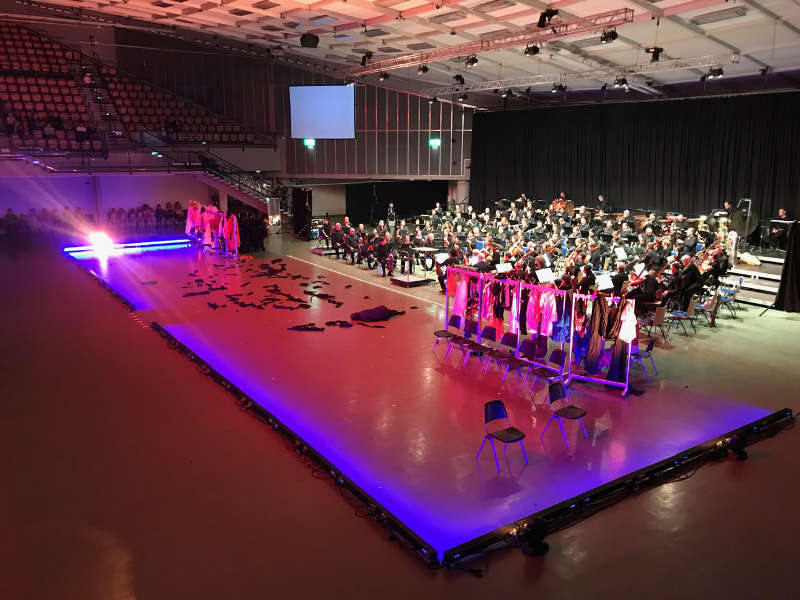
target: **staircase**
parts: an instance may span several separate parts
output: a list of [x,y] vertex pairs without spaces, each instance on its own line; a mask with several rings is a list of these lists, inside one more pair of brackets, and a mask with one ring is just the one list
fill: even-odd
[[730,268],[726,278],[721,281],[727,286],[733,286],[738,283],[741,277],[742,283],[738,298],[742,302],[762,306],[771,306],[774,302],[780,283],[784,260],[783,258],[766,256],[756,256],[762,263],[758,266],[747,265],[741,262],[735,267]]
[[[83,100],[89,111],[90,120],[96,125],[99,138],[103,141],[107,151],[126,151],[135,148],[128,135],[105,86],[104,80],[100,75],[97,65],[87,63],[83,65],[78,74],[79,84]],[[95,84],[86,84],[83,79],[85,75],[89,75]]]

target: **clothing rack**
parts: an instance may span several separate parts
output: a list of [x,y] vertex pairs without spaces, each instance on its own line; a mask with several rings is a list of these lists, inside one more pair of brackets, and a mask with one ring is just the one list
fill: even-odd
[[[481,342],[483,314],[483,296],[484,284],[488,282],[498,282],[505,286],[514,288],[514,295],[518,311],[522,311],[522,293],[523,289],[545,293],[550,293],[563,297],[565,304],[561,310],[569,310],[571,315],[570,325],[569,348],[570,364],[573,350],[574,308],[574,301],[571,294],[553,287],[538,285],[510,279],[502,279],[488,273],[481,273],[452,265],[447,268],[445,314],[445,329],[449,320],[450,314],[450,272],[462,276],[466,275],[477,279],[479,287],[477,329],[477,342]],[[519,332],[519,325],[517,322],[517,342],[514,355],[518,355],[521,342],[521,336]],[[538,367],[552,368],[551,365],[545,364],[532,360],[532,364]],[[566,304],[569,299],[569,306]]]
[[[604,384],[623,388],[620,396],[625,397],[629,390],[629,381],[631,346],[630,340],[627,344],[625,363],[625,378],[624,382],[586,375],[579,375],[572,372],[572,361],[570,356],[568,372],[565,384],[568,385],[572,379]],[[600,296],[618,304],[622,299],[619,297],[606,297],[596,294],[591,295],[574,293],[571,311],[570,346],[570,354],[572,352],[575,330],[575,300],[595,301]],[[635,310],[635,300],[628,300],[633,310]]]

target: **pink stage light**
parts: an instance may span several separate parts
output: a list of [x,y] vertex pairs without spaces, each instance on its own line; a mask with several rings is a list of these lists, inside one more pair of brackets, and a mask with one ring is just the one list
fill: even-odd
[[91,232],[88,239],[93,249],[97,255],[110,255],[114,249],[114,243],[106,233],[102,232]]

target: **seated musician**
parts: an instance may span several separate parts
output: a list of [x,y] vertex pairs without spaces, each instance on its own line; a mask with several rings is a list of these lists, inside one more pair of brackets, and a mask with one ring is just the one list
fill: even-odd
[[[782,223],[773,223],[770,229],[770,238],[775,247],[785,251],[786,245],[787,232],[789,225]],[[789,220],[788,213],[784,208],[779,208],[777,219],[784,221]]]
[[708,273],[711,279],[711,285],[718,286],[721,278],[724,277],[730,267],[730,260],[724,249],[721,248],[713,254],[710,268]]
[[322,238],[325,242],[327,247],[330,248],[331,246],[331,237],[332,229],[328,219],[324,219],[323,224],[321,230],[321,234]]
[[702,276],[697,266],[689,255],[685,255],[680,259],[683,265],[683,269],[680,274],[680,302],[681,310],[686,311],[693,295],[702,289]]
[[654,302],[656,298],[656,293],[659,287],[659,283],[656,277],[656,271],[652,269],[647,271],[640,277],[632,274],[629,291],[626,296],[630,299],[635,299],[641,302]]
[[683,255],[687,254],[691,256],[696,253],[696,248],[698,241],[695,232],[694,228],[689,227],[686,231],[686,237],[678,251],[679,255]]
[[382,276],[393,275],[394,261],[391,251],[391,249],[385,236],[380,238],[380,240],[374,248],[373,253],[375,259],[382,267]]
[[399,227],[396,231],[400,234],[401,238],[405,239],[409,234],[409,229],[407,228],[405,220],[401,219]]
[[644,237],[645,235],[645,244],[649,244],[655,241],[655,235],[652,227],[646,227]]
[[335,251],[337,259],[340,258],[340,250],[342,253],[342,258],[344,255],[344,232],[340,223],[336,223],[333,230],[331,234],[331,242]]
[[626,282],[628,278],[625,272],[625,264],[621,262],[618,262],[616,268],[616,272],[611,276],[611,280],[613,284],[613,295],[616,297],[620,296],[622,292],[622,285]]
[[348,232],[345,234],[344,243],[344,258],[350,257],[351,264],[355,264],[355,258],[358,252],[359,244],[359,239],[354,228],[350,228]]

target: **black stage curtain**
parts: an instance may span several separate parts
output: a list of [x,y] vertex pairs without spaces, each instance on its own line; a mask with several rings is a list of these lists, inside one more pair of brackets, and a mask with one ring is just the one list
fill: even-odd
[[346,211],[352,223],[376,224],[381,219],[385,220],[389,203],[393,203],[398,219],[431,211],[437,201],[445,208],[448,195],[448,182],[444,180],[433,180],[431,181],[404,181],[351,184],[346,185]]
[[311,240],[312,201],[312,193],[310,189],[295,187],[291,188],[292,208],[294,232],[299,235],[304,239]]
[[678,211],[689,214],[705,214],[729,200],[735,204],[741,198],[752,198],[754,211],[764,218],[776,215],[778,207],[785,207],[791,216],[800,213],[800,93],[792,92],[732,97],[547,108],[511,112],[477,113],[474,122],[470,193],[472,207],[483,208],[500,198],[516,199],[523,191],[528,197],[550,201],[564,190],[575,203],[593,206],[599,193],[615,207]]
[[787,250],[780,283],[775,302],[773,307],[788,312],[800,312],[800,221],[795,221],[792,225],[787,237]]

